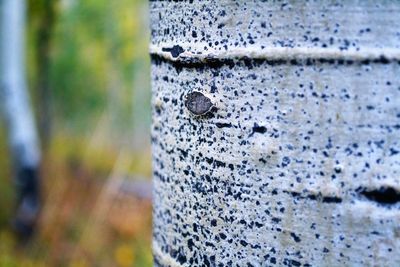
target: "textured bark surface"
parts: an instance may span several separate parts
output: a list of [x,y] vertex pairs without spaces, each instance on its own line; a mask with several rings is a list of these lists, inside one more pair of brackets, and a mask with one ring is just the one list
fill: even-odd
[[[151,1],[153,120],[152,134],[154,179],[154,246],[155,266],[394,266],[400,264],[400,102],[400,7],[399,1],[336,1],[282,2],[209,0],[205,1]],[[214,107],[201,117],[190,109],[203,108],[208,99]]]

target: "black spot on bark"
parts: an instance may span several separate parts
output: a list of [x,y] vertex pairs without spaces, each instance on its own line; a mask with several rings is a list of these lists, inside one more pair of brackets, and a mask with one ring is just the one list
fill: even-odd
[[307,199],[315,201],[319,201],[325,203],[340,203],[343,201],[342,198],[341,198],[337,196],[325,196],[320,193],[316,194],[312,194],[304,195],[298,192],[290,191],[284,191],[282,192],[290,194],[293,197],[299,199]]
[[185,51],[182,47],[178,45],[175,45],[171,48],[162,48],[162,51],[165,52],[170,52],[172,56],[172,57],[176,58],[177,57],[182,53]]
[[301,239],[298,237],[300,236],[298,236],[294,233],[290,233],[291,237],[295,240],[294,241],[298,243],[299,242],[301,242]]
[[368,200],[376,202],[380,204],[394,204],[398,202],[400,202],[400,192],[391,187],[381,187],[378,189],[374,189],[358,188],[356,191],[361,195],[367,198]]
[[224,240],[225,240],[227,236],[223,233],[221,233],[223,232],[219,233],[220,238]]
[[248,243],[246,241],[242,240],[240,240],[240,244],[243,246],[247,246]]
[[264,126],[260,126],[256,123],[254,123],[254,125],[252,129],[252,133],[249,135],[251,136],[255,133],[259,133],[263,134],[267,132],[267,128]]
[[177,261],[181,264],[183,264],[187,262],[187,260],[186,256],[180,253],[179,253],[177,257]]
[[218,128],[231,128],[232,126],[232,124],[230,123],[223,123],[217,122],[216,125]]
[[226,165],[226,163],[218,160],[214,160],[215,166],[218,167],[225,167]]
[[342,199],[338,197],[332,196],[324,196],[326,197],[322,197],[322,202],[325,203],[341,203],[342,201]]
[[211,267],[211,264],[207,256],[205,255],[203,255],[203,258],[205,266],[209,267],[210,265]]
[[273,221],[271,222],[278,223],[282,220],[279,218],[273,217],[275,218],[270,219]]
[[189,250],[192,251],[193,249],[194,244],[193,239],[189,239],[187,243]]
[[301,266],[301,263],[295,260],[291,259],[284,259],[284,262],[283,262],[285,266],[293,266],[298,267],[296,266]]

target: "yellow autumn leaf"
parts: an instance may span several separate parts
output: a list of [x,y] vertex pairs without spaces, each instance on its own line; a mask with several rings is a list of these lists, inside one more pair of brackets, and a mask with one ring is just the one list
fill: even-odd
[[70,265],[70,267],[89,267],[89,265],[86,260],[82,259],[75,259],[77,260],[73,260]]
[[123,244],[123,245],[118,246],[115,251],[114,256],[115,260],[118,265],[119,266],[124,267],[133,266],[134,258],[133,250],[132,246],[131,246],[127,244]]

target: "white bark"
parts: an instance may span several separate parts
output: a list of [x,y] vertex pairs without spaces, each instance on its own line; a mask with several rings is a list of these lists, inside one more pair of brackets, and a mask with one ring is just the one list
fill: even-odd
[[29,238],[33,232],[37,219],[40,207],[39,184],[39,174],[38,176],[40,157],[40,152],[33,114],[30,105],[26,81],[25,60],[25,4],[25,0],[0,0],[0,104],[5,117],[8,134],[8,138],[13,166],[13,174],[15,182],[17,194],[17,207],[13,223],[14,228],[21,238]]
[[267,2],[256,0],[245,1],[210,0],[206,1],[151,1],[153,120],[152,134],[154,181],[154,235],[153,248],[156,266],[396,266],[400,263],[400,80],[400,3],[396,1],[311,1]]
[[0,63],[1,103],[3,111],[5,115],[10,145],[14,159],[17,165],[30,168],[37,168],[40,159],[40,155],[37,135],[34,122],[33,114],[30,106],[26,82],[25,63],[25,0],[1,0],[0,29]]

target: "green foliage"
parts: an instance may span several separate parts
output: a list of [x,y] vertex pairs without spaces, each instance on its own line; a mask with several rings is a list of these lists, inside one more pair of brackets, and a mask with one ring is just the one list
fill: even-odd
[[[42,170],[45,183],[51,181],[51,190],[43,191],[45,202],[40,231],[36,242],[23,253],[14,249],[16,244],[15,239],[8,227],[13,209],[14,197],[9,155],[7,150],[5,134],[0,127],[0,266],[90,266],[94,262],[103,262],[99,266],[152,266],[150,243],[151,224],[150,219],[132,228],[143,235],[133,234],[129,237],[122,234],[115,238],[112,234],[99,236],[95,241],[100,244],[98,250],[104,249],[104,253],[96,252],[94,258],[87,260],[69,251],[58,251],[58,247],[77,247],[85,253],[88,248],[81,241],[82,230],[92,228],[90,213],[92,206],[88,207],[80,214],[81,203],[73,202],[80,197],[97,199],[98,190],[78,192],[74,190],[68,191],[71,183],[82,180],[90,180],[93,185],[103,184],[113,168],[120,149],[117,144],[133,138],[134,127],[149,128],[150,118],[150,97],[147,20],[147,0],[28,0],[28,33],[27,62],[29,87],[38,113],[41,96],[37,89],[41,67],[40,46],[44,45],[49,53],[49,68],[45,76],[49,79],[52,117],[55,125],[50,147],[44,154]],[[142,176],[150,177],[150,154],[145,148],[133,154],[127,170],[131,173]],[[121,218],[120,225],[105,226],[114,231],[125,228],[126,217]],[[151,216],[151,205],[147,202],[138,214]],[[48,48],[41,38],[51,32]],[[65,216],[66,211],[76,210],[77,215]],[[65,261],[57,253],[70,255]],[[131,211],[133,223],[136,219],[136,211]],[[129,207],[141,206],[136,204]],[[60,192],[54,193],[57,188]]]
[[[148,67],[147,48],[148,39],[144,22],[140,15],[144,5],[144,1],[121,0],[117,1],[99,0],[89,0],[85,1],[62,1],[72,3],[68,5],[60,5],[58,9],[59,16],[56,25],[54,35],[50,77],[54,100],[54,108],[57,120],[61,124],[68,123],[80,128],[87,128],[100,113],[107,110],[114,114],[114,119],[120,121],[114,126],[125,128],[131,121],[133,112],[133,90],[149,90],[149,83],[146,79],[143,88],[134,88],[135,68]],[[149,110],[149,93],[144,100],[140,102],[144,109]]]

